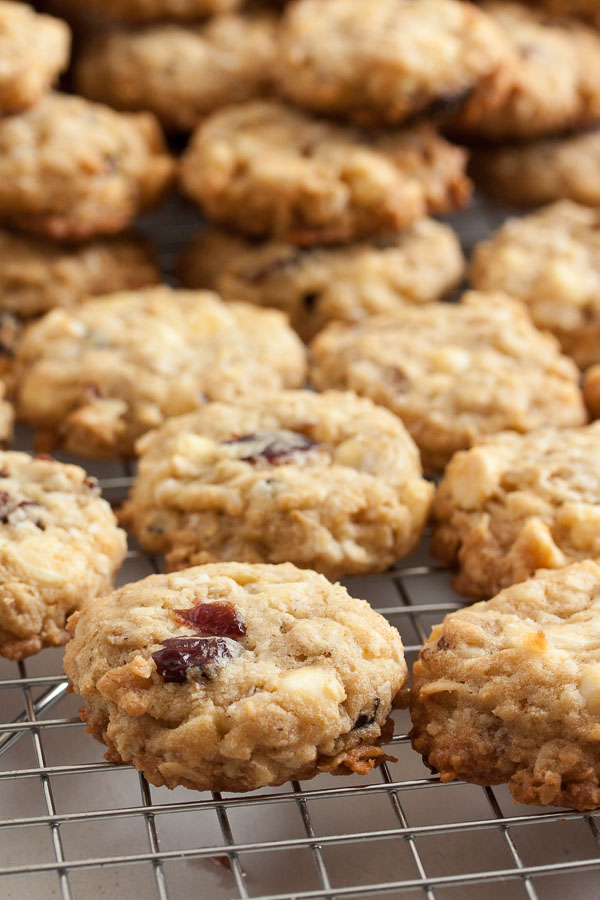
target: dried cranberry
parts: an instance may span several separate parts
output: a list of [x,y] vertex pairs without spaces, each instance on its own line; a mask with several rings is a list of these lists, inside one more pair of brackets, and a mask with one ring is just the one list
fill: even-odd
[[207,636],[221,636],[236,639],[246,634],[246,626],[233,604],[227,601],[211,603],[200,603],[187,610],[174,610],[177,616],[192,626],[198,635]]
[[14,498],[6,491],[0,490],[0,520],[3,524],[7,524],[9,514],[14,508]]
[[443,634],[438,641],[437,644],[438,649],[442,650],[446,650],[448,648],[449,644],[445,636]]
[[8,478],[10,475],[9,470],[4,466],[0,468],[0,478]]
[[359,715],[354,724],[353,729],[358,729],[372,724],[375,720],[377,711],[381,703],[380,698],[376,697],[374,701],[373,710],[372,714],[363,714]]
[[220,637],[184,637],[167,639],[162,642],[163,649],[155,652],[152,656],[156,664],[158,672],[166,682],[184,683],[188,680],[188,676],[192,678],[199,676],[209,679],[214,678],[226,663],[242,652],[241,645],[237,645],[239,652],[236,648],[236,643]]
[[235,448],[238,459],[252,463],[264,460],[270,464],[283,464],[292,459],[295,454],[309,451],[317,446],[316,442],[302,433],[282,429],[278,431],[264,431],[238,437],[223,443]]

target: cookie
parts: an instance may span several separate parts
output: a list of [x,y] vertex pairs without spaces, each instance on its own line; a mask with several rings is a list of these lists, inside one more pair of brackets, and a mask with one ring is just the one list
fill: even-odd
[[592,130],[578,134],[547,139],[520,145],[510,145],[490,150],[481,149],[474,153],[472,172],[476,182],[484,191],[503,202],[517,206],[537,206],[563,199],[569,199],[585,205],[600,206],[600,130]]
[[586,373],[584,381],[584,396],[587,406],[594,418],[600,418],[600,365],[593,365]]
[[89,301],[71,309],[55,309],[29,327],[20,343],[16,362],[18,385],[18,417],[40,431],[42,441],[88,456],[113,458],[132,455],[136,438],[161,424],[166,417],[192,412],[209,399],[230,400],[239,395],[302,385],[305,373],[305,351],[281,312],[261,309],[245,304],[225,304],[214,293],[176,290],[163,286],[113,294]]
[[464,99],[481,80],[512,59],[510,44],[502,29],[472,4],[453,0],[382,0],[376,3],[366,0],[300,0],[288,6],[282,21],[278,87],[287,98],[300,106],[316,112],[341,115],[361,124],[397,124],[420,112],[440,112]]
[[556,203],[526,217],[510,219],[489,239],[480,243],[475,249],[469,273],[473,285],[479,290],[500,290],[525,301],[537,327],[552,332],[558,339],[564,353],[574,358],[581,369],[600,362],[600,212],[565,200]]
[[407,680],[400,634],[364,601],[352,598],[342,586],[329,583],[323,576],[286,564],[277,566],[223,563],[187,569],[178,574],[154,575],[109,595],[69,621],[73,636],[65,655],[65,670],[75,691],[85,699],[80,714],[94,738],[107,745],[109,761],[134,764],[153,785],[219,791],[248,791],[297,779],[308,779],[322,771],[336,774],[365,773],[387,757],[376,743],[381,740],[394,699]]
[[255,237],[269,236],[299,244],[346,242],[408,226],[428,212],[445,212],[465,205],[470,195],[470,184],[464,173],[466,152],[445,142],[428,126],[402,131],[366,132],[316,119],[272,101],[252,101],[215,112],[196,130],[180,164],[180,185],[185,194],[200,205],[209,218]]
[[[135,22],[146,22],[159,19],[182,20],[189,20],[232,11],[242,5],[243,0],[86,0],[86,12],[95,12],[114,19]],[[67,0],[77,13],[78,0]]]
[[21,115],[0,120],[0,220],[18,228],[58,239],[79,239],[123,230],[140,211],[154,204],[162,195],[172,177],[173,163],[165,148],[158,124],[150,113],[126,115],[78,97],[55,93],[47,96],[34,107]]
[[71,307],[90,296],[159,283],[160,275],[154,253],[147,243],[132,237],[119,237],[94,240],[75,245],[65,245],[0,229],[0,310],[5,310],[24,318],[38,315],[56,307]]
[[413,728],[411,734],[413,746],[441,775],[443,783],[457,778],[486,786],[507,783],[515,800],[520,803],[565,806],[585,811],[600,805],[600,751],[599,747],[600,677],[600,656],[598,635],[600,631],[600,565],[587,560],[556,571],[539,571],[535,577],[506,589],[495,598],[454,612],[434,628],[415,665],[410,699]]
[[0,3],[0,56],[2,63],[0,74],[0,115],[16,113],[36,103],[50,88],[68,64],[70,52],[70,31],[65,22],[53,17],[36,13],[31,7],[23,3],[4,0]]
[[600,557],[600,423],[574,429],[544,428],[521,435],[507,432],[484,440],[469,450],[456,454],[450,462],[437,491],[433,509],[433,551],[445,565],[458,570],[454,584],[458,591],[472,597],[489,598],[504,588],[530,577],[539,568],[555,569],[583,559]]
[[123,517],[149,551],[166,553],[170,569],[210,562],[231,561],[276,563],[289,561],[303,568],[313,568],[334,580],[347,575],[383,571],[399,558],[413,551],[421,539],[433,493],[432,485],[422,478],[418,450],[402,424],[392,413],[352,394],[335,392],[286,391],[257,398],[244,396],[234,403],[212,403],[187,416],[173,419],[138,442],[139,470]]
[[212,17],[207,23],[184,26],[175,24],[159,24],[136,30],[117,29],[98,34],[81,49],[75,69],[75,83],[79,92],[90,99],[103,102],[122,110],[151,110],[168,129],[191,130],[208,114],[227,104],[243,101],[269,93],[273,81],[276,47],[276,19],[274,15],[255,15],[230,14]]
[[504,93],[502,103],[489,104],[490,86],[487,82],[480,89],[475,88],[453,122],[454,126],[472,136],[494,140],[533,139],[569,129],[580,128],[600,120],[600,34],[572,20],[549,20],[544,13],[516,3],[493,0],[482,7],[506,33],[513,46],[516,58],[512,66],[505,66],[498,70],[496,95]]
[[177,273],[185,286],[214,289],[226,300],[238,299],[264,306],[280,308],[288,314],[292,325],[304,339],[310,339],[331,320],[357,321],[370,314],[392,311],[404,303],[420,304],[437,300],[449,293],[460,281],[465,268],[458,238],[450,227],[431,219],[422,219],[404,231],[379,238],[373,242],[337,247],[300,248],[292,244],[272,241],[257,245],[216,229],[207,229],[192,241],[181,257]]
[[334,323],[326,327],[313,341],[311,378],[317,389],[333,388],[353,390],[392,410],[402,419],[420,449],[425,470],[441,470],[456,451],[468,447],[481,436],[507,430],[526,432],[549,423],[559,427],[578,426],[586,421],[575,363],[560,354],[555,339],[536,330],[522,304],[500,293],[468,292],[460,304],[429,304],[421,307],[407,306],[391,314],[370,317],[357,324]]
[[118,526],[109,504],[101,498],[97,482],[78,466],[66,465],[50,459],[34,458],[21,452],[1,451],[0,456],[0,543],[2,550],[2,603],[0,607],[0,654],[11,659],[22,659],[48,646],[62,646],[69,637],[64,625],[69,614],[111,590],[113,577],[125,556],[126,546],[125,534]]
[[0,447],[5,447],[10,446],[13,436],[14,412],[12,405],[5,399],[6,393],[6,388],[4,383],[0,381]]

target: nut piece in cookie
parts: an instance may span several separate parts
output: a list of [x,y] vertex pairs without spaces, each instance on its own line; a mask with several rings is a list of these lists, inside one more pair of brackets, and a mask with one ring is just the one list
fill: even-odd
[[24,453],[0,451],[0,544],[2,556],[0,620],[0,654],[12,659],[22,659],[48,646],[63,645],[68,639],[64,624],[69,614],[111,590],[114,575],[126,553],[126,534],[119,528],[109,504],[101,498],[96,481],[88,477],[83,469],[46,458],[33,458]]
[[208,117],[195,132],[180,164],[180,188],[215,221],[255,237],[272,237],[299,244],[348,242],[408,227],[429,212],[448,212],[466,205],[470,196],[470,183],[465,175],[466,152],[442,139],[430,126],[401,130],[368,132],[314,118],[274,101],[253,101],[225,108]]
[[529,577],[539,568],[559,568],[578,560],[600,557],[600,422],[578,429],[542,429],[523,435],[507,433],[487,438],[468,451],[457,453],[450,462],[436,494],[433,510],[433,549],[445,565],[459,569],[454,584],[460,592],[478,598],[488,598],[504,588]]
[[367,315],[391,311],[404,304],[418,304],[439,300],[457,285],[463,274],[464,262],[458,238],[450,227],[432,219],[422,219],[404,231],[379,238],[371,242],[339,247],[300,248],[292,244],[274,241],[254,243],[215,229],[206,229],[185,249],[178,266],[178,275],[186,287],[215,289],[225,300],[240,300],[281,309],[288,314],[292,325],[305,340],[309,340],[330,321],[358,321]]
[[227,104],[251,99],[268,93],[273,84],[276,47],[276,16],[268,14],[256,15],[231,14],[214,17],[205,23],[191,25],[159,24],[136,30],[114,29],[95,34],[80,50],[75,67],[75,82],[80,93],[92,100],[103,102],[123,111],[149,110],[154,113],[166,128],[185,131],[194,128],[206,115]]
[[70,51],[70,31],[65,22],[53,17],[36,13],[33,8],[24,3],[0,0],[0,57],[2,64],[0,71],[0,115],[13,114],[33,105],[48,91],[68,64]]
[[86,241],[80,244],[62,244],[0,229],[0,309],[25,318],[39,315],[56,307],[71,307],[92,296],[156,284],[161,280],[155,254],[150,245],[132,235]]
[[505,96],[501,103],[489,104],[490,85],[484,82],[481,89],[475,88],[453,121],[454,128],[471,136],[503,141],[531,139],[571,129],[585,127],[600,120],[600,34],[572,20],[551,20],[545,13],[529,8],[524,4],[492,0],[483,4],[483,8],[505,32],[506,38],[513,44],[514,63],[498,69],[496,95]]
[[226,304],[215,294],[199,291],[177,291],[161,286],[92,299],[70,309],[55,309],[28,328],[19,346],[16,363],[18,415],[52,442],[85,456],[114,458],[132,456],[136,438],[161,424],[165,418],[193,411],[209,399],[231,400],[244,392],[255,394],[303,384],[305,373],[305,349],[281,312],[237,303]]
[[581,204],[600,207],[600,130],[596,129],[572,135],[555,137],[523,144],[508,145],[497,148],[480,148],[473,152],[472,174],[478,186],[498,200],[518,207],[537,206],[563,199],[569,199]]
[[135,765],[153,785],[220,791],[249,791],[295,779],[309,779],[320,772],[364,774],[387,758],[380,746],[394,699],[406,683],[407,673],[400,634],[364,601],[352,598],[342,586],[329,583],[323,576],[286,564],[277,566],[223,563],[187,569],[172,575],[155,575],[124,587],[73,616],[68,624],[73,634],[63,665],[72,685],[85,701],[80,713],[91,735],[108,746],[107,759]]
[[34,107],[22,114],[0,120],[0,220],[17,228],[57,239],[80,239],[124,230],[139,212],[153,205],[160,199],[173,177],[173,161],[166,151],[159,125],[151,113],[123,114],[75,96],[55,93],[46,96]]
[[523,305],[502,293],[467,292],[460,304],[433,303],[418,307],[407,306],[389,314],[369,317],[356,324],[331,323],[313,340],[311,379],[318,391],[327,388],[350,389],[395,412],[402,419],[420,449],[425,470],[442,470],[455,451],[471,446],[481,436],[507,430],[526,432],[547,424],[563,427],[582,425],[587,421],[575,364],[560,353],[555,339],[536,330]]
[[233,403],[214,402],[187,416],[173,419],[138,442],[139,471],[123,516],[147,550],[166,553],[170,569],[222,560],[275,563],[288,561],[320,571],[331,579],[383,570],[417,547],[423,532],[434,487],[422,478],[418,450],[400,421],[388,411],[350,393],[290,391],[258,397],[242,397]]
[[503,29],[474,5],[456,0],[377,0],[300,0],[286,8],[282,22],[279,72],[281,92],[292,102],[316,112],[343,115],[360,124],[397,124],[419,112],[440,112],[457,106],[485,77],[494,75],[497,69],[513,62],[513,51]]
[[600,361],[600,212],[565,200],[556,203],[525,217],[510,219],[490,238],[475,248],[469,274],[474,287],[480,290],[501,290],[526,302],[536,327],[552,332],[558,339],[565,354],[571,356],[582,369]]
[[520,803],[564,806],[582,810],[593,809],[600,805],[600,565],[587,560],[556,571],[540,571],[533,578],[510,587],[491,600],[452,613],[432,631],[415,665],[410,696],[413,747],[441,774],[442,782],[459,778],[482,786],[508,783],[514,799]]

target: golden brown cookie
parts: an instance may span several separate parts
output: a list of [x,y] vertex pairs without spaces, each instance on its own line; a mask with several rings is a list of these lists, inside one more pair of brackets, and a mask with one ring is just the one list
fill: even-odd
[[407,227],[428,212],[445,212],[464,206],[470,197],[470,185],[464,173],[466,152],[444,141],[430,126],[400,131],[364,131],[316,119],[272,101],[254,101],[222,109],[211,116],[197,129],[181,161],[180,188],[215,221],[256,237],[268,236],[300,244],[347,242]]
[[400,635],[367,602],[352,598],[342,586],[329,583],[323,576],[287,564],[277,566],[223,563],[184,570],[174,575],[154,575],[119,590],[70,618],[73,637],[65,655],[65,670],[75,691],[85,699],[80,713],[90,732],[108,747],[107,759],[135,765],[153,785],[220,791],[248,791],[294,779],[307,779],[324,770],[333,774],[366,773],[387,758],[377,743],[382,739],[395,696],[405,684],[407,675]]
[[364,242],[341,246],[304,248],[280,241],[251,242],[217,229],[206,229],[189,244],[179,260],[178,275],[186,287],[215,289],[225,300],[240,300],[281,309],[288,314],[292,325],[305,340],[310,339],[331,320],[358,321],[367,315],[395,310],[400,305],[432,302],[444,297],[459,283],[464,270],[464,262],[458,237],[449,226],[425,217],[401,232]]
[[556,340],[535,329],[523,305],[500,293],[468,292],[460,304],[428,304],[420,307],[408,306],[386,315],[369,317],[356,324],[331,323],[313,340],[311,378],[317,389],[333,388],[353,390],[392,410],[401,417],[420,449],[426,471],[442,470],[454,452],[472,445],[480,436],[506,430],[526,432],[546,424],[564,427],[581,425],[587,420],[578,383],[579,374],[573,362],[560,354]]
[[600,803],[600,565],[588,560],[556,571],[539,571],[535,577],[506,589],[493,599],[452,613],[433,630],[415,665],[410,701],[413,726],[411,736],[414,747],[446,782],[458,778],[480,785],[508,784],[515,801],[528,804],[565,806],[580,810],[594,810]]
[[20,344],[16,361],[19,417],[39,431],[42,441],[63,445],[70,451],[93,457],[132,456],[137,437],[160,425],[165,418],[193,411],[210,399],[230,400],[245,392],[255,393],[302,385],[305,375],[305,350],[282,313],[242,304],[226,304],[210,292],[177,291],[161,286],[95,298],[70,309],[55,309],[28,328]]
[[272,87],[276,48],[276,17],[268,14],[252,15],[239,13],[216,16],[205,23],[188,25],[158,24],[141,29],[115,29],[93,35],[80,51],[75,68],[75,81],[78,91],[88,98],[126,111],[151,110],[168,129],[191,130],[207,115],[223,106],[267,94]]
[[432,485],[422,478],[418,449],[395,415],[354,394],[336,392],[288,391],[256,397],[241,397],[233,403],[214,402],[189,415],[173,419],[138,442],[136,449],[141,454],[137,476],[123,517],[149,551],[166,553],[170,568],[227,560],[275,563],[289,561],[301,567],[315,569],[333,580],[347,575],[381,571],[414,550],[421,539],[433,492]]
[[60,239],[79,239],[123,230],[139,212],[157,202],[169,184],[173,173],[173,162],[166,151],[158,124],[150,113],[126,115],[78,97],[55,93],[47,96],[25,113],[0,120],[0,220],[21,229]]

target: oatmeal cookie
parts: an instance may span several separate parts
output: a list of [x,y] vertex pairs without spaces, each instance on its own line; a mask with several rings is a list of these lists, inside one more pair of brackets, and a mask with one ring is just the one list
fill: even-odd
[[446,566],[459,569],[454,583],[457,590],[469,596],[487,599],[506,587],[530,577],[539,568],[559,568],[578,560],[600,557],[600,422],[575,429],[544,428],[522,435],[508,432],[486,438],[471,449],[457,453],[450,462],[436,494],[433,510],[433,550]]
[[394,310],[404,303],[420,304],[437,300],[449,293],[460,282],[464,269],[464,262],[458,238],[450,227],[431,219],[423,219],[401,232],[379,238],[371,242],[339,247],[300,248],[294,245],[275,241],[256,244],[214,229],[205,230],[184,251],[178,267],[178,275],[187,287],[215,289],[225,300],[240,300],[281,309],[289,315],[292,325],[304,339],[310,339],[331,320],[357,321],[367,315]]
[[587,560],[556,571],[539,571],[535,577],[509,588],[491,600],[454,612],[433,630],[416,663],[410,699],[413,728],[411,734],[414,749],[440,772],[444,782],[459,778],[482,786],[508,783],[514,800],[521,803],[566,806],[585,811],[600,806],[600,565]]
[[288,561],[320,571],[331,579],[383,570],[415,549],[421,539],[433,492],[432,485],[422,478],[418,450],[400,421],[388,411],[350,393],[291,391],[257,397],[242,397],[233,404],[214,402],[187,416],[169,420],[160,429],[139,440],[136,449],[141,454],[137,477],[123,517],[150,552],[165,552],[170,569],[223,560],[276,563]]
[[466,152],[444,141],[428,126],[400,131],[366,132],[316,119],[272,101],[253,101],[222,109],[208,118],[196,131],[182,159],[179,182],[185,194],[200,205],[208,217],[253,236],[270,236],[300,244],[346,242],[407,227],[426,213],[449,211],[465,205],[470,195],[470,184],[464,173]]
[[37,652],[44,647],[64,644],[68,638],[65,622],[68,615],[111,589],[113,577],[124,557],[126,549],[125,533],[119,529],[109,504],[100,498],[98,484],[76,465],[66,465],[50,459],[33,458],[25,453],[2,451],[0,455],[0,541],[2,564],[0,575],[2,598],[0,606],[0,654],[12,659],[21,659]]
[[65,22],[53,17],[37,13],[25,3],[0,0],[0,57],[2,64],[0,71],[0,115],[16,113],[36,103],[49,89],[68,64],[70,52],[70,31]]
[[512,62],[513,50],[501,27],[472,4],[454,0],[378,0],[299,0],[287,7],[282,23],[279,68],[279,86],[283,94],[294,103],[317,112],[344,115],[361,124],[398,124],[410,116],[425,111],[441,112],[463,100],[480,81],[501,66]]
[[121,292],[88,301],[71,309],[56,309],[29,327],[20,343],[16,363],[18,386],[18,416],[41,432],[43,440],[64,445],[68,450],[88,456],[108,457],[131,456],[136,438],[161,424],[165,418],[192,411],[209,399],[230,400],[242,393],[301,386],[305,373],[305,351],[280,311],[258,309],[247,304],[225,303],[210,292],[178,291],[162,286],[129,292]]
[[117,29],[95,35],[81,50],[75,69],[75,82],[80,93],[92,100],[104,102],[120,110],[151,110],[168,129],[191,130],[208,114],[227,104],[243,101],[269,93],[274,78],[276,19],[274,15],[229,14],[215,17],[206,23],[185,26],[174,24],[159,24],[136,30]]
[[536,206],[564,199],[591,206],[600,206],[600,130],[592,130],[578,134],[552,138],[520,145],[508,145],[493,149],[480,149],[473,154],[473,175],[477,184],[489,194],[503,202],[518,206]]
[[94,240],[75,245],[65,245],[0,229],[0,309],[25,318],[38,315],[56,307],[67,307],[76,305],[88,297],[124,289],[131,289],[159,283],[160,275],[154,253],[148,244],[133,237],[118,237]]
[[323,576],[286,564],[277,566],[224,563],[191,568],[172,575],[154,575],[119,590],[72,617],[68,625],[74,634],[65,655],[65,670],[76,692],[85,699],[80,714],[92,736],[108,746],[108,760],[134,764],[153,785],[220,791],[248,791],[294,779],[308,779],[324,770],[332,774],[365,773],[386,758],[378,743],[382,739],[395,696],[405,684],[407,675],[399,633],[364,601],[352,598],[342,586],[329,583]]
[[475,249],[469,273],[473,285],[479,290],[501,290],[526,302],[536,327],[552,332],[558,339],[564,353],[574,358],[581,369],[600,362],[600,211],[563,200],[525,217],[510,219],[489,239],[479,244]]
[[[243,0],[86,0],[86,12],[95,12],[114,19],[132,22],[146,22],[160,19],[179,20],[185,21],[221,13],[229,12],[236,9],[242,5]],[[66,0],[76,10],[80,0]]]
[[485,82],[480,91],[476,86],[452,124],[473,136],[496,140],[531,139],[583,126],[600,121],[600,35],[592,29],[571,20],[549,20],[545,14],[517,3],[493,0],[483,4],[483,9],[502,27],[513,44],[516,58],[512,66],[500,68],[496,77],[499,83],[496,94],[505,94],[502,103],[489,104],[490,85]]
[[173,161],[166,152],[158,123],[150,113],[126,115],[78,97],[55,93],[47,96],[34,107],[21,115],[0,120],[0,219],[12,226],[58,239],[77,239],[124,230],[138,212],[157,202],[170,182],[173,171]]
[[407,306],[391,314],[370,317],[357,324],[331,323],[312,343],[312,380],[317,389],[333,388],[353,390],[392,410],[403,420],[420,449],[424,466],[429,472],[442,469],[455,451],[471,446],[480,436],[506,430],[526,432],[546,424],[562,427],[582,425],[586,420],[575,363],[560,354],[555,339],[536,330],[523,305],[500,293],[468,292],[460,304],[429,304],[421,307]]

